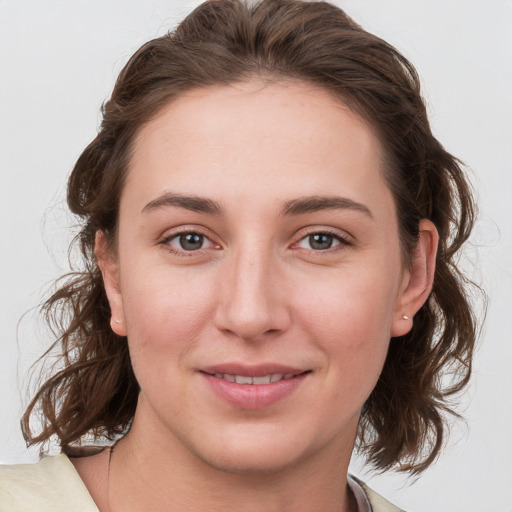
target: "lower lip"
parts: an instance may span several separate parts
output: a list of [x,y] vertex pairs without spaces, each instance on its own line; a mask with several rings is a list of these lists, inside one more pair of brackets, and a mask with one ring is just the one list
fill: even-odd
[[244,385],[218,378],[209,374],[204,373],[202,374],[215,393],[221,398],[232,405],[238,408],[252,410],[261,409],[272,405],[292,394],[295,390],[306,377],[308,373],[301,374],[289,379],[284,379],[277,382],[266,384],[260,384]]

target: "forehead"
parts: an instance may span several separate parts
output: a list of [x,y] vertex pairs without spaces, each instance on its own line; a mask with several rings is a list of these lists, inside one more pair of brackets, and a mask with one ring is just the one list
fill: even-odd
[[382,177],[382,151],[380,143],[369,123],[324,89],[300,82],[272,82],[252,81],[241,83],[193,90],[183,94],[164,108],[140,130],[135,142],[127,183],[140,192],[146,191],[148,195],[161,193],[164,188],[190,194],[221,194],[223,200],[232,197],[251,199],[272,196],[286,200],[299,196],[321,194],[364,195],[366,190],[387,188]]
[[234,142],[248,136],[252,138],[263,130],[267,132],[269,138],[281,129],[279,136],[282,141],[305,139],[312,139],[316,132],[322,131],[323,138],[327,142],[336,137],[338,143],[341,138],[358,137],[359,142],[380,148],[378,137],[370,124],[329,91],[316,85],[300,81],[274,81],[252,80],[223,86],[214,86],[193,89],[182,94],[166,105],[140,130],[136,139],[136,145],[151,143],[159,135],[163,135],[169,142],[172,136],[178,138],[183,135],[183,130],[190,130],[197,137],[204,135],[211,144],[226,142],[222,128],[231,129],[230,139]]

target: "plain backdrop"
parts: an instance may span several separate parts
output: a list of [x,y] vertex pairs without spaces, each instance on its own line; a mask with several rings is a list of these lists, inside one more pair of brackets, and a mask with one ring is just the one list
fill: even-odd
[[[428,105],[433,130],[447,149],[468,164],[480,206],[480,215],[464,264],[471,276],[483,285],[490,297],[487,319],[477,352],[472,386],[462,398],[461,411],[467,421],[454,423],[451,436],[439,461],[415,482],[395,474],[365,475],[361,461],[355,457],[352,470],[383,494],[407,510],[421,512],[512,512],[512,373],[509,366],[512,359],[512,63],[512,2],[507,0],[464,1],[460,0],[353,0],[336,2],[362,25],[395,45],[416,65],[423,82],[423,94]],[[49,1],[35,0],[0,0],[0,453],[1,464],[37,460],[37,450],[27,451],[19,430],[19,418],[28,397],[29,367],[51,341],[33,310],[48,291],[49,282],[67,270],[67,247],[71,239],[73,222],[64,205],[66,179],[78,155],[95,134],[99,121],[99,107],[109,94],[116,76],[130,55],[145,41],[164,33],[196,5],[198,1],[114,0]]]

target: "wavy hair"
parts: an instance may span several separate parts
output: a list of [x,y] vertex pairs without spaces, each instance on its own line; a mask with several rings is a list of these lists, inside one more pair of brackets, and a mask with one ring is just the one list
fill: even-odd
[[[127,344],[110,330],[110,309],[94,253],[95,233],[102,231],[114,251],[119,202],[129,165],[133,140],[142,126],[187,89],[228,84],[261,77],[267,80],[293,79],[322,87],[366,119],[377,133],[387,155],[385,177],[395,199],[404,264],[408,264],[418,236],[419,221],[425,217],[436,225],[440,238],[433,289],[428,300],[415,316],[413,328],[407,335],[393,340],[379,381],[364,406],[360,421],[358,446],[377,470],[393,468],[418,474],[434,461],[440,450],[446,430],[445,412],[453,412],[450,399],[468,383],[476,334],[476,322],[468,299],[470,283],[457,268],[457,253],[469,236],[474,220],[474,203],[463,165],[443,148],[431,132],[416,70],[394,47],[359,26],[340,9],[326,2],[305,2],[298,0],[265,0],[249,3],[237,0],[216,0],[202,3],[173,31],[143,45],[129,60],[118,78],[111,97],[102,108],[103,119],[98,134],[79,157],[68,182],[68,206],[81,221],[81,231],[77,239],[83,258],[83,267],[59,281],[58,288],[42,308],[57,337],[52,347],[60,351],[63,367],[42,384],[23,416],[22,427],[27,444],[42,443],[56,435],[64,452],[87,435],[110,438],[126,433],[134,416],[139,388],[131,367]],[[36,410],[44,420],[38,433],[33,433],[28,421]],[[451,375],[447,385],[443,375]]]

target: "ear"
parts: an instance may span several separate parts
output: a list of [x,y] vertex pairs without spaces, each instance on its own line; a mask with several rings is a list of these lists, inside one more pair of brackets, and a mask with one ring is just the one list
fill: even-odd
[[104,286],[109,303],[111,312],[110,324],[113,332],[120,336],[127,336],[125,317],[122,298],[119,281],[119,271],[118,260],[109,249],[105,235],[102,231],[97,231],[95,238],[95,254],[98,265],[102,274]]
[[396,303],[391,332],[392,337],[402,336],[408,333],[413,325],[413,317],[425,302],[431,292],[435,273],[435,266],[439,236],[435,225],[427,219],[422,219],[419,225],[419,240],[412,256],[413,260],[410,268],[405,270],[403,279]]

